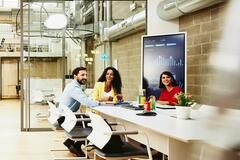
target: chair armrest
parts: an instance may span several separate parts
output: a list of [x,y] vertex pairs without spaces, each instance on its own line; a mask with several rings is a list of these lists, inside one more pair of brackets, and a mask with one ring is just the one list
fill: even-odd
[[[117,126],[121,127],[122,130],[120,131],[126,131],[126,127],[120,122],[109,122],[107,123],[111,126]],[[128,138],[126,133],[124,136],[124,140],[127,142],[128,142]],[[120,132],[119,130],[118,132]],[[114,131],[115,131],[115,130],[114,129]]]
[[92,120],[89,118],[79,118],[78,117],[77,122],[90,122]]
[[115,125],[121,125],[121,123],[117,122],[108,122],[108,124],[112,126]]
[[78,113],[75,112],[73,113],[77,116],[78,115],[83,115],[87,116],[87,114],[86,113],[82,113],[76,112]]
[[113,131],[111,132],[106,133],[104,134],[118,135],[129,135],[138,134],[138,131]]

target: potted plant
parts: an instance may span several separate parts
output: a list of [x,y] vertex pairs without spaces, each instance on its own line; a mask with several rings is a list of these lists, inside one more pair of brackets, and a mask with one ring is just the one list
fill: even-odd
[[182,92],[179,93],[175,95],[175,96],[178,102],[178,106],[176,106],[177,118],[184,119],[188,119],[190,118],[191,110],[191,105],[194,104],[194,100],[191,98],[193,97]]

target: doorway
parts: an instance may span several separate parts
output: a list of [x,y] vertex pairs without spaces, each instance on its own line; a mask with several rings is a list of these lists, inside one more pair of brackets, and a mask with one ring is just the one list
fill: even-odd
[[0,69],[1,75],[1,88],[0,86],[1,92],[1,99],[18,98],[19,98],[19,87],[18,87],[20,82],[19,73],[19,58],[1,58],[1,65]]

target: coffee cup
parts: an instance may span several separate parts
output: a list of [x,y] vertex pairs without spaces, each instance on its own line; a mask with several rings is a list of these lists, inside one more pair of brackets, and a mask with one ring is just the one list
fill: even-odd
[[151,103],[149,102],[145,102],[144,105],[144,110],[148,112],[151,111]]
[[118,96],[117,94],[117,98],[118,102],[122,102],[122,100],[123,96],[119,94]]

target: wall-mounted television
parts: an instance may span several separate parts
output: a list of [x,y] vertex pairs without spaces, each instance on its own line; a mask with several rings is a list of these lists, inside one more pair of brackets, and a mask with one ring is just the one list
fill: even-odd
[[160,74],[164,71],[169,71],[173,74],[179,85],[185,92],[186,90],[186,36],[186,32],[180,32],[176,33],[172,33],[159,35],[151,35],[143,36],[142,39],[142,86],[146,91],[146,96],[155,95],[157,99],[161,92],[159,88]]

